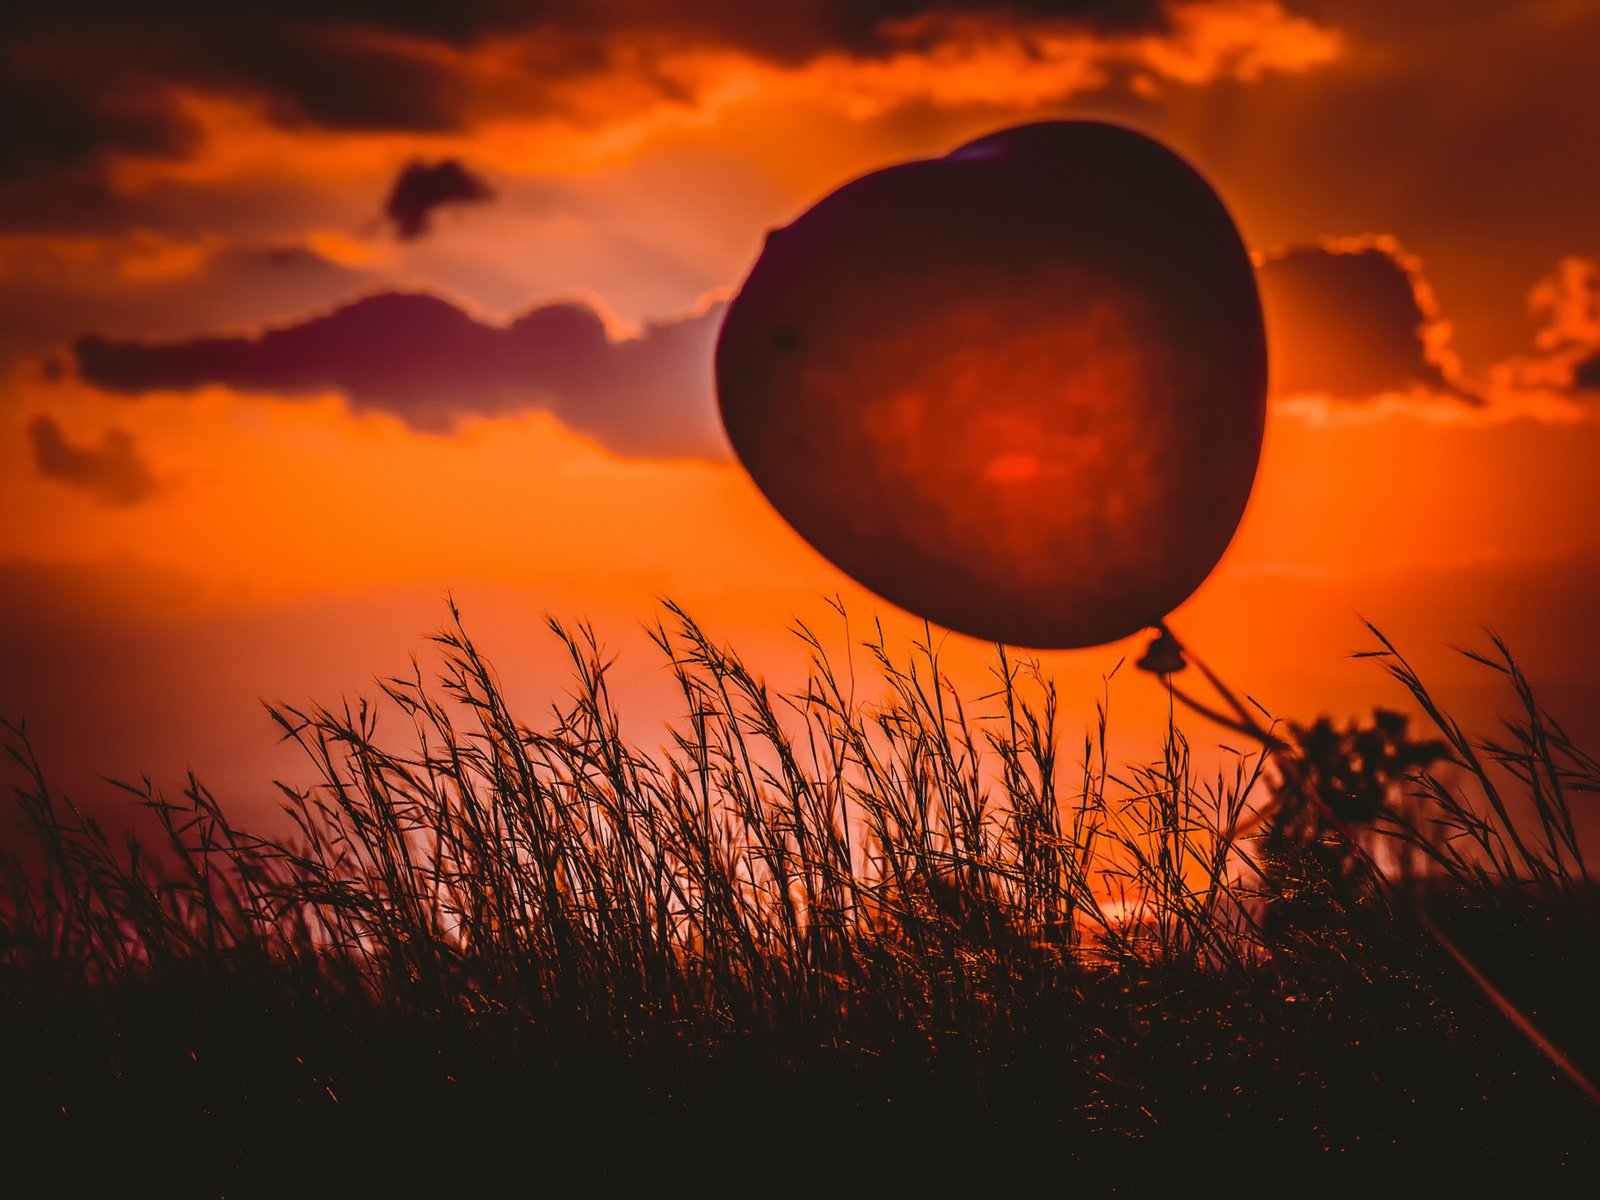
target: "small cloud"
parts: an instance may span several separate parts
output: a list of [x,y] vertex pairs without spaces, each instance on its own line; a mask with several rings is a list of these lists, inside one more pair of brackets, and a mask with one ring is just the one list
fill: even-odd
[[1567,372],[1568,387],[1575,392],[1600,392],[1600,264],[1582,257],[1568,257],[1559,263],[1555,272],[1535,286],[1529,296],[1529,309],[1541,323],[1534,342],[1556,364]]
[[1600,391],[1600,352],[1577,361],[1573,368],[1571,385],[1574,390],[1591,391]]
[[1363,401],[1391,394],[1433,393],[1476,405],[1484,401],[1461,382],[1459,362],[1449,345],[1451,327],[1442,318],[1419,261],[1391,237],[1367,236],[1292,246],[1265,256],[1257,267],[1267,319],[1273,393],[1280,397],[1315,394],[1347,401]]
[[454,158],[434,162],[412,161],[405,166],[396,180],[385,204],[385,216],[394,224],[397,236],[403,240],[415,240],[429,232],[434,212],[443,206],[487,202],[495,195],[489,185]]
[[44,475],[88,492],[103,503],[114,506],[130,506],[141,502],[155,493],[157,485],[148,465],[139,452],[132,435],[121,429],[107,430],[98,447],[74,445],[52,418],[42,415],[31,421],[28,429],[37,468]]
[[1541,324],[1534,343],[1542,350],[1559,351],[1564,349],[1600,347],[1600,265],[1580,257],[1568,257],[1561,261],[1553,274],[1535,285],[1528,297],[1529,310]]
[[1534,337],[1535,353],[1513,357],[1495,367],[1495,375],[1513,387],[1534,388],[1588,402],[1600,391],[1600,264],[1575,256],[1562,259],[1551,273],[1536,283],[1527,296],[1528,309],[1537,326]]

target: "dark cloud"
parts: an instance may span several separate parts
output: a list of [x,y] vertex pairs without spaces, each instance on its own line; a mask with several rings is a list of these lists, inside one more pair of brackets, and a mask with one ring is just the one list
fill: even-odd
[[1267,318],[1273,394],[1318,393],[1346,400],[1364,400],[1386,393],[1422,389],[1453,396],[1470,403],[1481,403],[1446,372],[1438,347],[1429,345],[1427,336],[1437,319],[1429,289],[1414,264],[1393,243],[1365,241],[1359,243],[1297,246],[1268,257],[1257,270]]
[[776,4],[751,4],[743,0],[712,0],[705,2],[654,3],[624,0],[594,4],[575,0],[550,7],[562,10],[561,19],[567,27],[642,32],[743,49],[780,63],[799,64],[833,50],[873,58],[917,41],[931,19],[979,16],[1019,23],[1053,19],[1068,21],[1099,32],[1152,31],[1167,28],[1167,3],[1162,0],[783,0]]
[[479,203],[492,199],[494,193],[487,183],[456,160],[447,159],[435,162],[413,161],[406,165],[397,178],[385,203],[385,216],[394,224],[397,236],[405,240],[418,239],[429,230],[433,213],[441,207],[454,204]]
[[273,49],[270,31],[370,31],[463,48],[485,37],[536,31],[571,37],[639,34],[691,43],[739,47],[778,60],[803,61],[835,48],[866,55],[896,46],[897,29],[926,18],[981,16],[1026,20],[1059,19],[1106,32],[1166,28],[1169,0],[772,0],[764,5],[732,0],[461,0],[451,3],[385,3],[380,0],[283,0],[260,12],[242,5],[225,8],[198,0],[155,0],[130,13],[126,0],[64,0],[28,14],[17,24],[20,32],[69,26],[188,30],[213,44],[227,44],[237,31],[249,31],[264,51]]
[[34,80],[0,68],[0,127],[6,131],[0,142],[0,184],[12,184],[40,174],[79,167],[107,147],[140,154],[178,154],[192,144],[190,128],[163,104],[121,97],[112,89],[85,88],[68,90],[53,81]]
[[[8,134],[0,146],[0,184],[93,165],[106,151],[177,154],[190,144],[194,131],[171,102],[174,85],[262,101],[280,124],[346,130],[437,132],[459,129],[483,105],[515,111],[556,103],[551,84],[612,69],[615,39],[637,36],[661,43],[740,49],[774,62],[796,65],[833,50],[869,57],[936,35],[918,20],[975,14],[1010,21],[1058,18],[1105,31],[1164,27],[1166,3],[1155,0],[788,0],[765,6],[738,0],[542,0],[519,4],[480,0],[447,4],[386,4],[361,0],[287,0],[266,10],[171,0],[136,7],[107,0],[64,0],[9,17],[7,39],[0,47],[0,112]],[[523,37],[527,63],[493,81],[471,78],[459,52],[502,34]],[[629,70],[660,87],[664,99],[683,98],[680,84],[645,71],[633,56]]]
[[73,346],[80,377],[97,386],[127,394],[219,384],[246,392],[292,395],[338,390],[358,409],[392,413],[420,431],[448,432],[463,418],[544,409],[618,453],[635,456],[724,458],[726,451],[712,396],[712,348],[721,316],[721,305],[701,315],[647,327],[639,337],[613,341],[595,310],[576,302],[535,307],[505,327],[480,322],[442,298],[423,293],[388,292],[372,295],[317,317],[250,337],[214,337],[156,344],[85,336]]
[[1600,391],[1600,352],[1577,361],[1573,369],[1572,386],[1574,390],[1589,390]]
[[107,431],[98,446],[81,447],[72,443],[52,418],[41,415],[31,422],[28,430],[37,467],[42,474],[86,491],[107,505],[124,506],[136,504],[150,497],[157,489],[156,481],[129,432],[116,429]]
[[[103,16],[62,23],[53,5],[0,43],[0,112],[8,134],[0,146],[0,184],[54,171],[70,173],[95,166],[106,152],[176,157],[192,146],[198,132],[176,102],[175,89],[197,90],[261,103],[279,124],[353,131],[443,132],[461,128],[470,91],[454,60],[431,50],[427,39],[440,35],[424,25],[412,31],[399,24],[348,25],[336,4],[314,14],[229,12],[186,21],[160,9],[133,19],[112,5]],[[72,4],[66,9],[98,7]]]

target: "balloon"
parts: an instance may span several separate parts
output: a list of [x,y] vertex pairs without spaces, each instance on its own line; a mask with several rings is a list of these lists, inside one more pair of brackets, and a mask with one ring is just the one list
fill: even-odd
[[715,355],[720,413],[735,452],[776,510],[826,558],[882,597],[932,621],[979,638],[1038,648],[1086,647],[1123,637],[1161,620],[1204,581],[1231,539],[1253,485],[1264,424],[1267,350],[1253,268],[1232,220],[1208,182],[1171,150],[1127,128],[1092,121],[1057,121],[1004,129],[939,158],[895,165],[847,183],[769,239],[725,317]]

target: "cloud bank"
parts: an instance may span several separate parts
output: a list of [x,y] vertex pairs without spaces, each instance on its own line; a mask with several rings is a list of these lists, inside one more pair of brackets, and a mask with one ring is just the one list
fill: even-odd
[[[82,336],[71,347],[79,378],[104,390],[127,395],[218,385],[246,393],[293,396],[341,393],[355,410],[391,414],[422,433],[449,434],[467,420],[543,410],[617,454],[632,457],[726,459],[729,453],[716,411],[712,358],[724,306],[650,325],[634,338],[614,338],[595,309],[578,301],[535,306],[507,324],[487,324],[437,294],[388,290],[366,296],[321,315],[273,326],[257,334],[158,340]],[[1355,406],[1386,396],[1438,397],[1467,407],[1484,401],[1462,381],[1443,321],[1418,261],[1390,238],[1331,239],[1266,255],[1257,269],[1267,313],[1274,397],[1316,396]],[[1593,386],[1600,362],[1580,365],[1577,386]]]
[[[267,10],[175,0],[135,12],[111,0],[64,0],[14,16],[0,55],[0,109],[22,115],[0,147],[0,183],[101,165],[109,155],[184,158],[203,136],[184,104],[198,96],[238,102],[284,130],[456,134],[487,118],[571,117],[590,122],[606,106],[636,111],[642,103],[694,104],[705,84],[705,59],[719,56],[787,71],[826,61],[905,69],[921,78],[923,61],[946,73],[950,49],[966,47],[986,63],[994,44],[1005,43],[1014,70],[1042,60],[1059,77],[1057,96],[1105,81],[1093,64],[1079,72],[1095,46],[1157,75],[1193,84],[1222,74],[1252,79],[1266,70],[1297,70],[1327,59],[1332,44],[1324,29],[1278,0],[784,0],[761,6],[738,0],[551,0],[531,6],[472,0],[446,6],[349,0],[288,0]],[[939,92],[939,80],[927,79],[911,90]],[[1071,41],[1061,63],[1051,45]]]
[[443,298],[419,292],[383,292],[349,303],[323,315],[249,336],[207,337],[166,343],[82,337],[72,347],[80,378],[108,391],[130,394],[218,385],[244,392],[295,396],[340,391],[356,410],[389,413],[422,432],[448,433],[467,418],[504,416],[541,408],[620,455],[721,460],[728,455],[712,399],[712,350],[723,307],[648,327],[637,337],[614,340],[596,311],[581,302],[549,304],[529,310],[507,325],[485,324]]

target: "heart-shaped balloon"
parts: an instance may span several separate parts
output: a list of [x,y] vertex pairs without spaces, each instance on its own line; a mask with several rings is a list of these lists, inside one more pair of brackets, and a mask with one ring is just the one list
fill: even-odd
[[725,317],[715,357],[721,415],[736,453],[778,512],[824,556],[884,599],[973,637],[1039,648],[1083,647],[1117,639],[1160,621],[1203,582],[1231,540],[1253,485],[1264,425],[1267,350],[1253,267],[1233,221],[1210,185],[1175,153],[1136,131],[1096,121],[1058,121],[1012,128],[977,140],[940,159],[899,164],[847,183],[769,239]]

